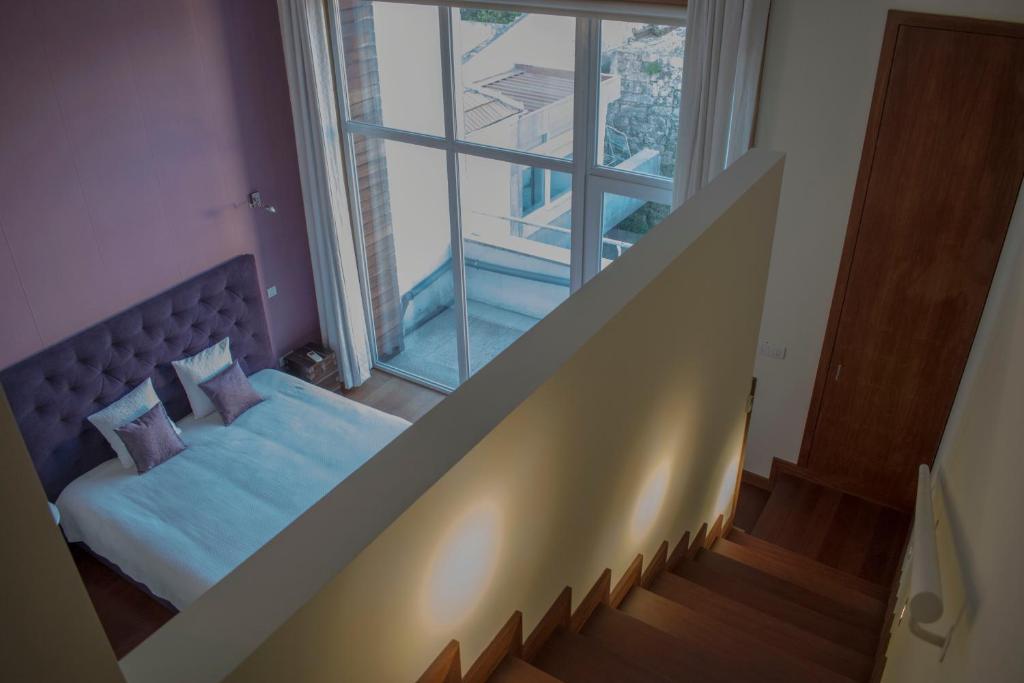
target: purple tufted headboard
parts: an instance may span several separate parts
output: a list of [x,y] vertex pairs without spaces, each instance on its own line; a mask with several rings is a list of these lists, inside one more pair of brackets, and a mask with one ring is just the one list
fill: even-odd
[[1,372],[0,379],[48,498],[54,500],[68,483],[114,455],[108,444],[85,418],[123,395],[150,376],[172,419],[178,420],[191,412],[186,397],[169,361],[193,354],[228,335],[231,339],[231,352],[248,374],[276,365],[268,333],[254,257],[243,254],[77,334]]

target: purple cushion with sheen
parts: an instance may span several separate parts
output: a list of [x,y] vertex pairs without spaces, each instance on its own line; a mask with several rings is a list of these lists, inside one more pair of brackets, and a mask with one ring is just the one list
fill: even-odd
[[168,460],[186,449],[186,446],[177,433],[162,403],[157,403],[145,413],[131,422],[115,430],[124,443],[140,475]]
[[226,425],[230,424],[246,411],[264,400],[254,389],[242,370],[238,362],[234,361],[230,366],[199,386],[207,395]]

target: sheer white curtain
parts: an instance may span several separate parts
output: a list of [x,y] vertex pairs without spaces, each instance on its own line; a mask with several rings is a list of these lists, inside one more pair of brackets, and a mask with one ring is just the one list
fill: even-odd
[[687,21],[678,143],[673,198],[673,206],[678,206],[749,149],[752,136],[770,2],[766,0],[688,0]]
[[349,214],[324,6],[322,0],[278,0],[279,11],[298,153],[302,190],[321,328],[325,343],[337,352],[342,379],[347,387],[357,386],[370,378],[371,357],[366,319],[362,302],[353,234]]

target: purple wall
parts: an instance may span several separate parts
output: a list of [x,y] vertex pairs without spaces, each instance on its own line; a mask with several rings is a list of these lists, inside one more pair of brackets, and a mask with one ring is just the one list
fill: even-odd
[[[265,288],[275,284],[280,294],[267,303],[272,335],[278,354],[319,333],[276,5],[272,0],[89,0],[51,0],[47,2],[3,2],[0,41],[0,365],[5,366],[234,255],[255,252]],[[279,210],[275,216],[245,206],[246,194],[255,188]]]

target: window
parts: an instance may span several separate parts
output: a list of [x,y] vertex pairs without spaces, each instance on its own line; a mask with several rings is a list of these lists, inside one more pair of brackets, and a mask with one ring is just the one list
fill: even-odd
[[358,237],[364,294],[377,365],[440,389],[452,389],[494,358],[586,281],[619,257],[668,213],[675,156],[685,28],[678,26],[515,11],[444,7],[365,0],[339,0],[331,15],[350,196]]
[[[566,203],[553,204],[541,202],[542,206],[520,216],[512,216],[502,210],[508,203],[509,179],[521,176],[540,180],[541,187],[546,173],[543,169],[522,166],[472,155],[459,155],[459,162],[462,181],[461,208],[470,372],[474,372],[491,360],[566,298],[570,291],[570,241],[571,207]],[[556,218],[567,227],[558,226]]]
[[670,205],[655,201],[646,201],[642,198],[611,193],[602,193],[601,220],[603,238],[602,251],[602,268],[616,259],[666,216],[671,210]]
[[559,172],[551,172],[550,191],[551,199],[555,199],[563,195],[571,190],[572,182],[572,178],[571,174]]
[[545,192],[545,182],[546,172],[542,169],[535,169],[531,167],[525,167],[521,173],[521,200],[519,210],[521,215],[527,215],[535,209],[546,203]]
[[599,112],[598,147],[600,165],[632,172],[671,178],[674,174],[681,90],[684,29],[680,27],[604,20],[601,27],[600,81],[601,95],[601,108]]

